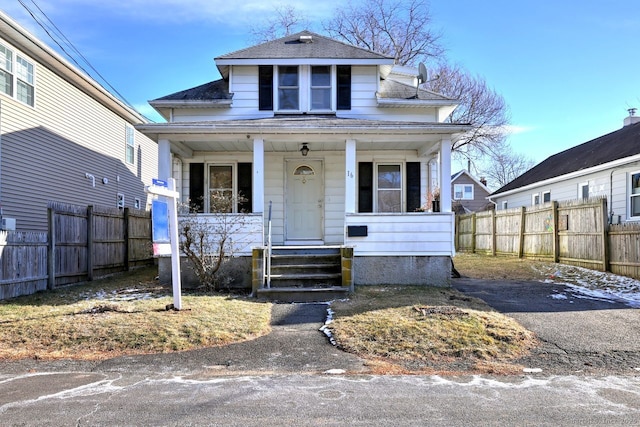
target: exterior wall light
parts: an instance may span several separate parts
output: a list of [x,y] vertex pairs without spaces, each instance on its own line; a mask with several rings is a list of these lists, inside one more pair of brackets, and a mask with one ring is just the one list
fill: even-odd
[[301,147],[300,151],[302,155],[303,156],[307,156],[309,152],[309,147],[308,149],[307,143],[303,143],[302,148]]

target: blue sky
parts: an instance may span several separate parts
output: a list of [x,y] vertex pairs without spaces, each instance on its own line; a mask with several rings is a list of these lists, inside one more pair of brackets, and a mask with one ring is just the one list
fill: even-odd
[[[512,130],[509,140],[514,150],[538,162],[553,154],[620,128],[629,107],[640,107],[640,55],[638,51],[640,36],[640,14],[632,2],[619,0],[593,1],[433,0],[430,5],[435,30],[440,30],[449,61],[460,65],[473,74],[481,76],[506,100],[510,110]],[[146,101],[220,78],[212,58],[253,44],[246,28],[273,14],[273,5],[280,3],[292,4],[309,17],[311,30],[321,32],[321,24],[343,0],[297,0],[281,2],[258,0],[130,0],[123,2],[112,0],[34,0],[91,63],[131,104],[148,117],[159,120]],[[0,8],[50,46],[57,47],[27,14],[18,0],[5,0]],[[31,0],[23,0],[28,6],[33,7]]]

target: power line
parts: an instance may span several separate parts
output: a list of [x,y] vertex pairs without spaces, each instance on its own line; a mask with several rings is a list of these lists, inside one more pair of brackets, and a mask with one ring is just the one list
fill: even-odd
[[30,0],[33,4],[44,17],[50,23],[53,28],[42,22],[26,4],[22,0],[18,0],[19,2],[31,16],[34,20],[45,32],[51,39],[62,51],[70,59],[86,74],[91,77],[93,77],[76,59],[72,54],[68,52],[65,48],[52,33],[54,33],[74,52],[81,58],[84,62],[126,105],[135,110],[135,109],[127,99],[112,85],[108,81],[89,61],[73,44],[37,4],[34,0]]

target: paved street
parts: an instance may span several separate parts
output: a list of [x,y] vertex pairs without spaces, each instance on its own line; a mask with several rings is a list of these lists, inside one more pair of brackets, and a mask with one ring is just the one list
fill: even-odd
[[7,378],[0,385],[0,417],[2,425],[76,425],[80,426],[123,425],[208,425],[231,426],[414,426],[435,425],[458,426],[483,425],[638,425],[640,421],[640,377],[506,377],[498,379],[485,377],[355,376],[302,375],[215,377],[138,376],[134,374],[54,373]]

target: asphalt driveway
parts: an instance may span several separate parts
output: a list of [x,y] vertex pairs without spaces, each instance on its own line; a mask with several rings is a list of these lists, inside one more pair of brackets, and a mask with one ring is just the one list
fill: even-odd
[[494,309],[515,319],[526,328],[536,333],[542,345],[521,362],[533,369],[541,369],[546,373],[563,373],[576,372],[599,373],[607,372],[640,374],[640,310],[630,307],[623,302],[584,295],[565,285],[530,281],[498,281],[464,278],[452,279],[452,286],[467,295],[482,299]]

